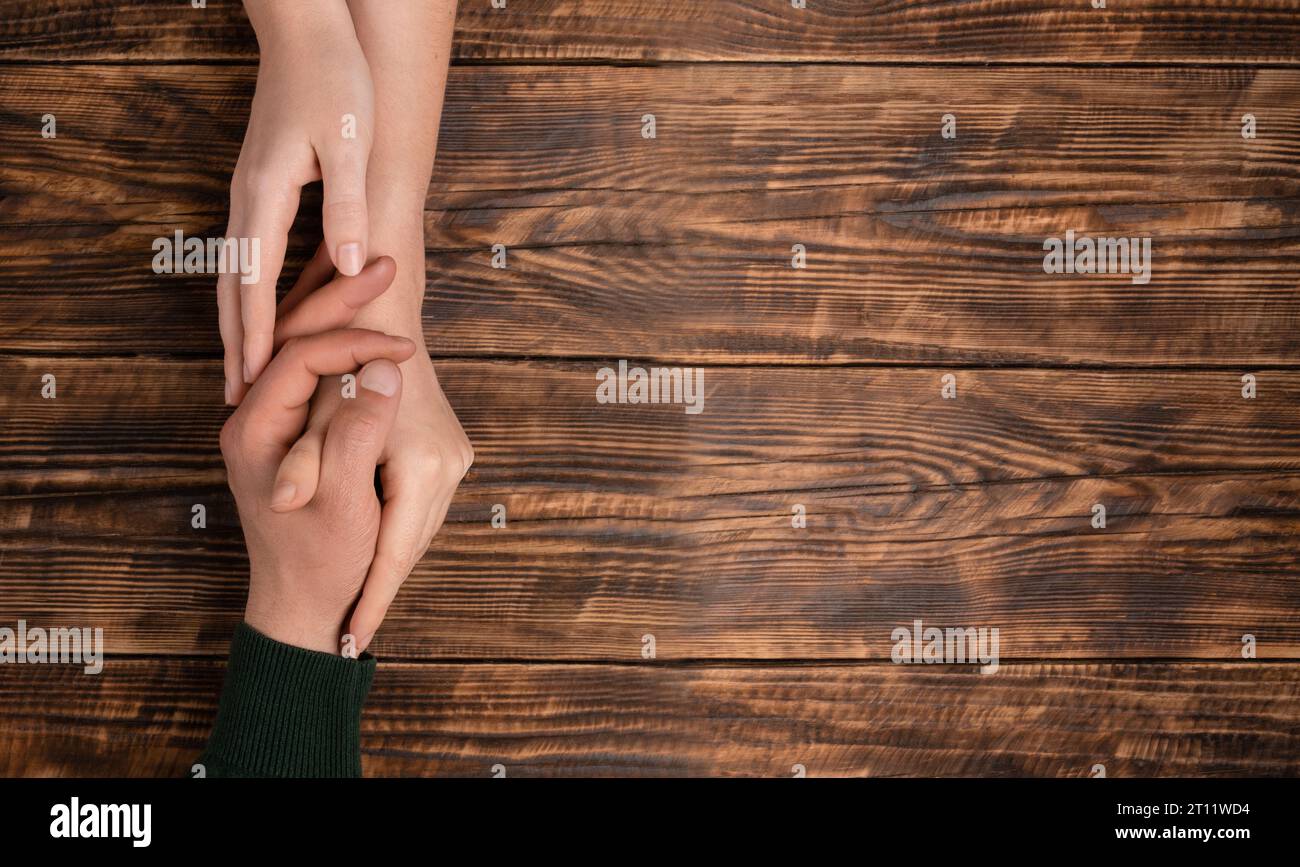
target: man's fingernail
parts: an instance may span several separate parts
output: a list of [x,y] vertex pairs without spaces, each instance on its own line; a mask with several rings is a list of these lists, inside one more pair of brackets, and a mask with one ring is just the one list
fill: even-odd
[[364,263],[361,245],[355,242],[351,242],[340,245],[337,252],[337,265],[340,272],[347,276],[354,276],[362,270]]
[[372,362],[363,369],[359,380],[362,387],[386,396],[391,396],[396,393],[399,386],[399,374],[396,366],[389,362]]
[[244,362],[243,367],[243,375],[245,383],[251,384],[253,380],[250,369],[247,362]]
[[296,485],[291,482],[285,481],[276,486],[272,496],[271,505],[273,509],[277,509],[287,507],[293,500],[296,490]]

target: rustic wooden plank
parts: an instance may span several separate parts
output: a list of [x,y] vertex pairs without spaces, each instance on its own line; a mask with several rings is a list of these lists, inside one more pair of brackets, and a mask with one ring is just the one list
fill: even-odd
[[0,59],[57,62],[76,60],[124,61],[233,60],[255,61],[258,53],[257,41],[239,0],[205,0],[205,8],[195,9],[190,2],[169,2],[165,0],[134,0],[128,3],[105,4],[91,0],[0,0]]
[[[597,405],[595,363],[562,365],[474,362],[443,363],[439,375],[476,448],[477,459],[434,549],[412,574],[377,642],[381,652],[413,658],[639,659],[643,634],[655,634],[661,658],[889,658],[891,630],[918,617],[947,625],[997,626],[1007,657],[1239,657],[1242,634],[1257,634],[1262,658],[1300,656],[1300,581],[1300,384],[1290,371],[1260,371],[1258,398],[1243,400],[1236,371],[960,370],[957,400],[939,398],[941,369],[708,368],[704,412],[688,416],[680,405]],[[102,624],[113,652],[218,653],[242,609],[247,564],[215,445],[223,415],[218,362],[42,359],[1,361],[0,493],[7,495],[0,516],[0,623],[25,618]],[[44,372],[58,376],[58,399],[37,397]],[[208,507],[206,530],[189,526],[194,503]],[[1090,526],[1094,503],[1107,505],[1107,528]],[[496,503],[507,506],[507,529],[489,526]],[[806,506],[807,528],[792,527],[793,505]]]
[[[959,666],[835,665],[673,667],[647,663],[640,665],[381,665],[363,720],[363,762],[367,776],[490,776],[493,764],[505,764],[508,776],[789,776],[797,763],[811,776],[983,776],[1088,777],[1095,764],[1105,764],[1107,777],[1186,776],[1294,776],[1300,773],[1300,666],[1293,664],[1034,664],[1006,666],[989,676]],[[214,716],[222,666],[214,661],[169,659],[109,660],[100,676],[87,676],[67,666],[4,666],[0,680],[0,774],[31,776],[185,776],[202,749]]]
[[[1260,0],[1213,4],[1127,0],[1100,11],[1085,3],[1065,5],[1047,0],[875,3],[858,0],[816,0],[797,10],[786,0],[582,0],[510,0],[505,9],[493,9],[487,0],[460,0],[453,55],[460,60],[551,62],[592,61],[642,62],[731,60],[969,63],[1003,62],[1072,63],[1295,63],[1300,61],[1300,7],[1292,0]],[[167,0],[141,0],[109,6],[89,0],[3,0],[0,4],[0,59],[153,61],[254,60],[258,49],[237,0],[209,0],[203,10]]]
[[[608,353],[706,362],[1062,364],[1290,364],[1298,356],[1300,311],[1300,73],[1280,70],[1137,71],[963,70],[720,66],[652,69],[459,69],[453,75],[429,213],[427,338],[441,355],[590,357]],[[9,263],[0,285],[0,344],[12,351],[219,354],[213,283],[207,276],[152,274],[153,240],[177,231],[206,236],[223,230],[226,188],[240,140],[252,80],[249,69],[71,68],[0,71],[0,82],[32,125],[0,124],[0,144],[10,155],[0,176],[0,251]],[[1126,276],[1044,275],[1042,243],[1070,229],[1082,234],[1153,237],[1153,279],[1134,286]],[[47,109],[60,117],[60,139],[43,141],[34,130]],[[1261,138],[1245,142],[1236,123],[1246,108],[1258,114]],[[959,139],[940,139],[937,118],[949,108],[959,116]],[[658,112],[658,140],[639,137],[641,110]],[[509,270],[489,267],[494,243],[510,247]],[[775,105],[770,94],[814,92],[818,100]],[[311,215],[295,240],[298,261],[311,248]],[[807,269],[789,267],[795,242],[808,248]]]

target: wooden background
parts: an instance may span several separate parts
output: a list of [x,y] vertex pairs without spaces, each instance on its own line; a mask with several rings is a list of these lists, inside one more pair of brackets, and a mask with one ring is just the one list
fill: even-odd
[[[479,456],[433,549],[410,577],[374,647],[382,662],[363,728],[366,773],[392,775],[585,775],[819,775],[1090,775],[1297,775],[1300,767],[1300,2],[1172,0],[1031,0],[885,3],[865,0],[625,0],[462,0],[438,162],[428,201],[426,330],[442,380]],[[111,657],[97,678],[68,665],[0,667],[0,773],[11,775],[184,775],[212,722],[229,634],[242,613],[247,563],[215,440],[224,414],[213,279],[150,272],[155,236],[219,234],[255,78],[256,44],[236,0],[210,0],[203,11],[176,0],[0,0],[0,505],[0,624],[103,626]],[[707,367],[705,413],[688,417],[679,406],[597,406],[594,370],[619,359]],[[1154,238],[1154,279],[1140,287],[1123,277],[1044,275],[1042,240],[1069,230]],[[918,618],[930,625],[999,627],[1002,670],[890,664],[890,630]],[[305,216],[290,269],[308,253],[312,216]],[[492,244],[510,246],[510,269],[490,268]],[[39,398],[42,374],[58,376],[58,400]],[[959,399],[939,399],[942,374],[956,375]],[[190,529],[191,504],[207,505],[208,529]],[[808,246],[808,269],[789,267],[793,243]],[[938,135],[945,112],[958,116],[958,139]],[[57,115],[58,139],[39,136],[42,114]],[[1089,526],[1094,502],[1108,505],[1107,529]],[[1258,398],[1241,398],[1241,374],[1258,376]],[[1258,637],[1258,660],[1240,658],[1244,633]],[[508,528],[489,526],[492,504],[508,506]],[[645,112],[657,115],[658,138],[640,137]],[[791,528],[792,505],[807,506],[808,528]],[[1239,134],[1245,112],[1258,117],[1257,139]],[[641,658],[644,634],[656,636],[657,659]]]

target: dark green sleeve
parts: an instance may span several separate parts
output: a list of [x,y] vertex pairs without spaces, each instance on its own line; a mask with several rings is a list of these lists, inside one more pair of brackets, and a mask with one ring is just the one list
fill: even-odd
[[374,676],[376,660],[366,652],[355,660],[287,645],[264,636],[241,622],[232,640],[227,670],[215,725],[206,749],[199,760],[207,777],[357,777],[361,776],[360,747],[360,723],[362,708]]

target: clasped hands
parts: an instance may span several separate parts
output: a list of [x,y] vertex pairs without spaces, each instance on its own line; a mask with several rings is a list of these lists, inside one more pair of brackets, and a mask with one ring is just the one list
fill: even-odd
[[[445,520],[451,497],[473,460],[473,450],[441,389],[425,346],[420,313],[424,284],[423,204],[432,164],[437,118],[393,108],[410,101],[407,93],[375,94],[376,85],[398,91],[421,74],[379,40],[368,55],[359,36],[378,29],[372,5],[357,4],[355,27],[343,0],[306,4],[246,2],[262,50],[249,127],[232,181],[228,237],[260,239],[260,278],[245,286],[235,274],[220,276],[218,290],[227,402],[237,407],[221,431],[221,446],[250,554],[250,586],[245,618],[257,631],[286,644],[333,653],[366,650],[405,578]],[[278,307],[275,290],[303,184],[323,180],[323,243]],[[420,24],[393,19],[428,14],[428,7],[383,7],[384,25],[399,34]]]

